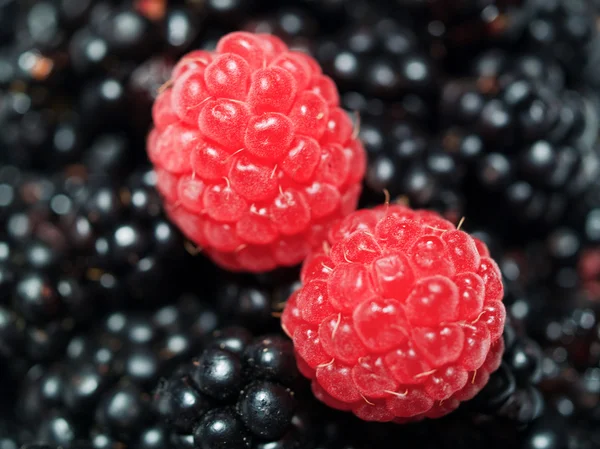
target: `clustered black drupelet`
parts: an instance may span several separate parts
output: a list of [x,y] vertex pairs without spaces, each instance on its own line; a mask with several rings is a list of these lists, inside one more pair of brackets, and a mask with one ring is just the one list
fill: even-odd
[[[165,296],[178,294],[185,284],[179,281],[168,287],[167,278],[172,281],[186,277],[184,268],[199,268],[190,254],[183,250],[183,240],[176,228],[164,218],[154,184],[154,173],[143,169],[136,171],[126,182],[117,182],[106,177],[87,173],[50,177],[20,171],[13,167],[3,167],[5,179],[1,185],[12,199],[2,209],[0,280],[2,299],[0,303],[0,359],[26,363],[53,361],[64,351],[70,335],[117,306],[144,307],[164,301]],[[22,368],[18,364],[5,362],[11,368]]]
[[[600,187],[600,145],[600,40],[596,23],[600,13],[599,2],[580,0],[286,0],[274,3],[266,0],[0,0],[0,449],[244,449],[390,449],[402,446],[427,449],[593,449],[600,446]],[[504,360],[481,393],[447,417],[406,425],[367,423],[317,404],[293,362],[293,347],[279,329],[278,317],[287,298],[298,285],[296,269],[256,276],[226,274],[207,262],[165,217],[146,158],[145,139],[151,120],[151,105],[179,57],[193,48],[211,49],[222,34],[239,29],[276,34],[292,47],[313,54],[339,87],[341,100],[368,152],[368,165],[361,205],[370,206],[390,200],[437,210],[456,224],[466,216],[464,227],[488,243],[503,272],[510,323],[506,328]]]
[[211,307],[195,296],[187,294],[182,296],[171,304],[139,311],[114,311],[88,330],[74,335],[68,342],[64,355],[51,363],[34,365],[27,373],[17,396],[15,409],[18,422],[31,433],[25,437],[28,441],[67,447],[76,447],[79,441],[89,442],[92,447],[114,447],[119,444],[148,448],[153,447],[167,447],[169,435],[152,411],[151,402],[152,392],[161,377],[167,375],[181,363],[199,352],[218,324],[218,317]]
[[310,447],[315,444],[314,411],[315,405],[303,391],[308,386],[301,379],[296,365],[291,341],[279,335],[254,337],[244,328],[236,327],[219,330],[198,356],[181,367],[159,385],[154,396],[155,407],[160,417],[172,431],[175,439],[193,439],[195,446],[204,449],[214,449],[226,447],[246,448],[280,447]]

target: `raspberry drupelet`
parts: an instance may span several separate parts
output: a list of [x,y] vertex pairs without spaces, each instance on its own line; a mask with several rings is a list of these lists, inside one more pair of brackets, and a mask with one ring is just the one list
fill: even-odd
[[293,340],[300,370],[311,379],[314,393],[322,401],[335,408],[351,411],[360,418],[371,421],[409,421],[443,416],[477,394],[500,364],[503,350],[502,334],[506,315],[500,271],[485,245],[433,212],[417,211],[398,205],[388,205],[369,210],[359,210],[342,219],[330,229],[327,243],[304,261],[301,274],[302,286],[291,295],[282,318],[282,327]]
[[357,205],[366,163],[366,156],[349,116],[339,105],[338,93],[334,82],[322,73],[318,64],[306,54],[289,50],[281,40],[270,35],[235,32],[222,37],[214,52],[194,51],[183,57],[173,70],[171,80],[155,101],[153,112],[154,128],[148,137],[148,154],[157,172],[159,189],[170,217],[188,238],[201,247],[217,264],[234,271],[265,272],[280,266],[291,266],[301,263],[311,249],[321,244],[331,223],[353,211]]

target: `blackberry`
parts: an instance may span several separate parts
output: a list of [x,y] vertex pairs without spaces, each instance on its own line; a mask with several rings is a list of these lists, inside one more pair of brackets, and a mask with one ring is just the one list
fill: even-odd
[[[537,54],[556,58],[574,83],[586,82],[580,68],[588,65],[590,73],[594,65],[592,56],[597,46],[598,36],[595,24],[595,17],[598,13],[598,8],[588,1],[556,0],[551,1],[537,0],[496,0],[474,1],[452,1],[435,0],[422,3],[418,11],[433,42],[432,48],[450,71],[460,70],[461,65],[470,60],[472,52],[484,50],[494,46],[524,48]],[[401,3],[415,3],[411,0],[400,0]]]
[[61,354],[71,333],[114,306],[126,304],[134,308],[163,301],[170,294],[177,294],[185,288],[186,270],[198,269],[198,265],[186,251],[180,234],[162,215],[159,198],[154,190],[152,172],[140,170],[130,180],[122,184],[92,175],[87,180],[77,175],[60,176],[57,181],[40,176],[20,175],[16,170],[13,178],[3,185],[14,199],[7,207],[0,246],[0,290],[8,302],[1,303],[0,352],[1,357],[40,361],[54,360]]
[[[569,217],[568,224],[570,228],[581,236],[583,245],[587,247],[597,247],[600,243],[600,183],[595,182],[587,191],[582,199],[574,203],[569,211]],[[595,150],[598,151],[597,147]]]
[[[370,21],[365,20],[360,24],[352,22],[332,39],[324,41],[319,47],[316,55],[323,67],[324,72],[334,79],[342,95],[348,92],[358,92],[381,99],[385,102],[397,102],[403,104],[408,112],[416,108],[416,113],[421,120],[433,119],[435,115],[434,107],[439,89],[436,68],[431,58],[420,44],[418,36],[409,25],[389,19],[378,17]],[[420,107],[414,108],[415,103]]]
[[561,270],[570,274],[569,278],[578,283],[574,288],[579,288],[579,283],[583,284],[586,294],[595,301],[600,297],[600,253],[599,249],[600,241],[600,186],[596,181],[582,198],[572,204],[567,215],[567,222],[561,231],[563,236],[570,236],[572,252],[571,257],[559,259],[556,264],[558,267],[555,271]]
[[581,253],[581,256],[578,265],[578,269],[579,277],[587,294],[596,301],[600,296],[600,251],[597,247],[587,249]]
[[242,326],[254,332],[274,332],[280,329],[279,317],[287,300],[293,291],[299,287],[299,282],[295,276],[292,280],[284,279],[279,272],[278,279],[264,283],[252,276],[247,277],[238,275],[226,275],[220,280],[217,292],[215,305],[224,323],[228,325]]
[[20,435],[20,430],[8,417],[8,413],[6,413],[6,416],[2,415],[0,418],[0,446],[4,449],[17,449],[21,447],[21,441],[22,435]]
[[[62,2],[25,2],[19,4],[18,25],[21,45],[11,44],[0,53],[0,123],[6,131],[1,138],[0,161],[38,169],[56,169],[78,162],[99,135],[110,133],[124,135],[131,149],[129,157],[137,163],[145,160],[145,136],[150,118],[151,97],[168,76],[163,73],[172,67],[171,59],[180,56],[195,42],[200,33],[200,15],[183,5],[168,8],[158,15],[145,2],[86,2],[82,4],[66,1]],[[157,67],[152,56],[158,52],[158,60],[164,60],[165,68]]]
[[0,7],[0,38],[2,38],[2,42],[9,42],[13,37],[15,25],[14,20],[13,20],[16,14],[17,8],[17,0],[10,0],[3,3]]
[[597,116],[588,99],[579,93],[565,88],[561,70],[547,60],[534,55],[515,56],[491,50],[475,62],[474,78],[455,80],[446,83],[441,103],[445,124],[442,134],[442,142],[446,152],[461,154],[471,169],[464,189],[469,195],[467,214],[487,226],[503,223],[502,231],[508,231],[507,222],[522,229],[519,237],[528,238],[527,227],[538,235],[564,220],[567,205],[588,189],[597,172],[598,158],[592,147]]
[[532,8],[528,4],[530,0],[498,0],[470,1],[452,0],[448,1],[436,0],[422,2],[411,0],[399,0],[403,5],[419,3],[414,5],[424,24],[423,26],[432,40],[432,46],[437,56],[445,62],[449,69],[456,69],[458,65],[469,59],[473,52],[490,45],[509,44],[513,43],[521,37],[532,15]]
[[345,25],[350,18],[354,16],[354,11],[362,6],[360,1],[348,0],[302,0],[289,2],[295,6],[299,6],[317,20],[324,28],[329,30],[336,29]]
[[138,65],[132,73],[127,85],[127,91],[128,113],[131,117],[130,122],[132,130],[136,137],[136,142],[144,142],[148,132],[152,124],[152,119],[151,115],[152,105],[163,85],[169,81],[174,64],[174,59],[169,56],[157,56],[149,59]]
[[[103,297],[112,299],[113,303],[128,298],[147,301],[158,300],[166,293],[175,293],[173,287],[185,288],[173,283],[178,271],[183,278],[187,265],[191,268],[195,265],[184,249],[182,237],[173,225],[163,216],[159,197],[155,189],[155,174],[151,171],[142,169],[135,172],[125,184],[117,183],[105,177],[98,178],[93,176],[74,189],[73,210],[64,219],[69,238],[73,241],[88,281],[98,289]],[[75,185],[83,180],[73,176],[68,182]],[[168,286],[164,281],[169,278]]]
[[68,334],[76,323],[86,317],[88,306],[93,310],[93,298],[88,298],[78,282],[66,269],[70,248],[66,238],[57,225],[49,220],[51,213],[50,198],[54,195],[56,186],[51,180],[40,175],[30,175],[14,170],[3,186],[8,195],[2,220],[0,275],[0,288],[2,295],[0,310],[2,317],[0,353],[1,360],[42,359],[55,357],[63,347]]
[[217,333],[198,357],[190,361],[161,382],[154,395],[154,405],[163,420],[178,439],[193,435],[193,447],[207,449],[211,448],[314,447],[314,425],[310,420],[311,402],[304,403],[305,396],[301,394],[306,385],[299,384],[299,374],[296,367],[292,343],[284,337],[274,335],[254,338],[245,328],[227,328]]
[[199,351],[208,336],[216,327],[218,318],[211,308],[194,296],[184,295],[175,304],[141,312],[115,311],[89,330],[76,335],[70,340],[64,357],[49,365],[36,365],[29,370],[17,398],[17,414],[21,425],[35,432],[26,442],[76,447],[76,440],[90,441],[93,447],[110,447],[115,444],[152,445],[152,439],[164,439],[163,430],[157,423],[150,406],[150,394],[160,377],[171,371],[180,363]]
[[531,321],[536,325],[531,327],[536,333],[537,340],[542,344],[548,354],[552,357],[556,357],[558,361],[566,361],[575,369],[583,373],[588,369],[598,366],[600,359],[600,326],[599,322],[600,310],[596,302],[579,293],[564,297],[545,306],[547,310],[542,318],[537,320],[530,316]]
[[550,354],[546,360],[545,379],[541,385],[548,403],[555,415],[561,417],[568,434],[569,442],[569,448],[580,449],[592,449],[600,440],[596,426],[600,401],[600,372],[597,367],[591,368],[582,373],[578,373],[568,362],[555,354]]
[[291,49],[305,51],[311,54],[315,53],[315,38],[321,34],[320,25],[318,21],[306,8],[283,7],[275,12],[259,17],[253,17],[243,25],[243,30],[256,33],[266,33],[273,34],[281,38]]
[[496,419],[509,420],[519,426],[528,425],[540,416],[544,409],[544,403],[542,395],[536,386],[542,378],[542,353],[540,348],[533,340],[526,336],[520,335],[508,325],[504,335],[505,351],[500,369],[490,375],[490,379],[484,388],[476,397],[466,404],[466,408],[483,415],[493,415]]
[[598,7],[587,1],[559,0],[548,2],[538,0],[531,2],[532,15],[529,19],[523,40],[529,48],[537,53],[551,55],[557,58],[570,76],[573,82],[581,82],[581,72],[578,68],[585,66],[590,56],[591,47],[599,37],[595,20],[599,11]]
[[368,154],[368,168],[365,182],[368,187],[362,199],[370,204],[382,204],[384,190],[388,191],[392,198],[404,197],[411,207],[420,208],[431,208],[437,210],[450,220],[456,223],[462,217],[464,202],[460,187],[463,168],[459,158],[441,150],[435,139],[430,138],[417,126],[406,120],[395,120],[389,113],[381,117],[373,117],[365,116],[361,118],[359,135],[362,139]]

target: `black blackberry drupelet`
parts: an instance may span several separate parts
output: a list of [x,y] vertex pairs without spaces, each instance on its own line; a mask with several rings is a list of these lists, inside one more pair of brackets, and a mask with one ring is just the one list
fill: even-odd
[[214,338],[196,358],[181,367],[159,385],[154,396],[154,406],[176,439],[193,439],[193,447],[205,449],[220,448],[261,448],[274,447],[307,448],[314,447],[314,425],[311,421],[311,402],[303,404],[308,397],[303,394],[307,385],[300,380],[295,361],[292,343],[284,337],[275,335],[254,338],[246,329],[237,327],[225,329],[215,333]]

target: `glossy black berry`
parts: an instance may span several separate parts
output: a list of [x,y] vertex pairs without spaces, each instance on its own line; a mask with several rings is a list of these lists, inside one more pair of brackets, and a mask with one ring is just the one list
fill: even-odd
[[103,397],[96,411],[96,421],[100,427],[106,429],[110,434],[120,438],[127,437],[140,431],[150,418],[149,397],[143,395],[143,391],[139,388],[133,385],[123,385],[112,390]]
[[190,370],[190,375],[198,388],[202,393],[220,401],[226,401],[237,395],[242,386],[243,380],[243,368],[241,362],[233,353],[222,350],[208,350],[203,353],[201,357],[194,361]]
[[201,418],[194,431],[194,439],[195,447],[201,449],[226,449],[249,448],[251,443],[251,438],[240,419],[236,414],[234,410],[230,408],[223,408],[209,411]]
[[[182,362],[200,351],[206,338],[215,329],[217,318],[213,311],[195,297],[188,295],[168,306],[141,311],[112,312],[88,330],[84,330],[67,342],[65,355],[49,366],[37,365],[30,369],[18,394],[17,418],[25,427],[33,427],[42,419],[44,440],[58,445],[59,436],[53,434],[61,423],[55,420],[45,421],[50,412],[55,412],[77,431],[75,437],[92,442],[95,447],[109,447],[122,444],[139,444],[150,447],[170,439],[170,433],[166,434],[157,425],[155,412],[162,413],[166,410],[177,410],[178,422],[184,432],[193,432],[193,422],[185,427],[185,412],[191,407],[189,394],[196,395],[203,405],[202,411],[208,409],[208,402],[200,396],[195,388],[185,388],[186,374],[170,382],[173,394],[155,407],[151,404],[152,394],[162,376],[169,374]],[[192,417],[200,410],[195,408]]]
[[241,418],[246,425],[254,434],[266,439],[276,439],[282,436],[286,431],[290,425],[295,409],[295,401],[292,393],[289,389],[270,382],[255,382],[245,387],[238,400],[237,406],[237,410]]
[[[472,65],[472,78],[463,78],[446,83],[443,89],[440,106],[443,116],[442,146],[446,152],[456,153],[468,168],[463,189],[469,192],[467,214],[493,228],[501,216],[523,229],[522,235],[528,232],[549,232],[556,225],[566,220],[570,203],[591,188],[598,157],[593,148],[593,143],[586,136],[596,119],[596,113],[589,108],[589,98],[566,83],[564,71],[552,56],[537,53],[517,54],[492,49],[478,57]],[[473,150],[468,153],[459,150],[468,137]]]
[[289,340],[277,335],[254,338],[244,328],[227,328],[216,332],[204,351],[197,357],[186,363],[159,386],[154,395],[154,404],[166,425],[175,433],[186,434],[193,432],[195,444],[198,448],[245,447],[254,444],[277,447],[283,447],[306,444],[315,438],[312,427],[300,417],[306,409],[306,398],[297,399],[297,393],[305,391],[298,383],[299,376],[295,363],[292,344]]

